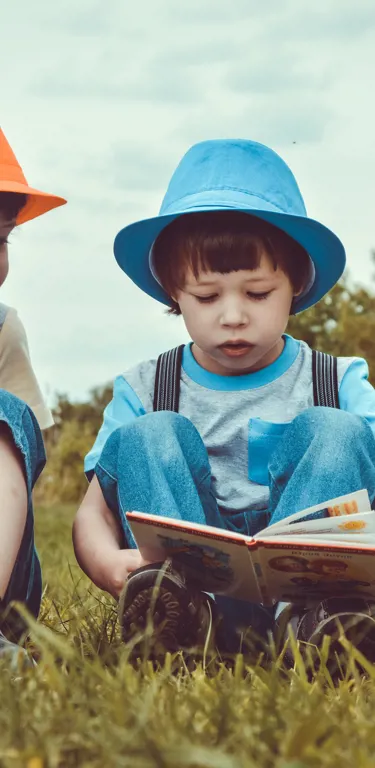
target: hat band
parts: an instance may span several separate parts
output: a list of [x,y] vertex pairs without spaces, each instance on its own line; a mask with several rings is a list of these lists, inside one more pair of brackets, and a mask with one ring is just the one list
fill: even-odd
[[11,164],[4,163],[0,163],[0,181],[5,181],[16,182],[24,184],[27,184],[26,180],[19,166]]
[[269,212],[279,213],[306,217],[306,210],[301,197],[298,202],[289,200],[283,196],[279,196],[278,204],[269,201],[266,197],[246,192],[240,189],[220,187],[221,188],[205,190],[196,193],[186,195],[169,203],[164,198],[159,215],[168,215],[176,213],[183,213],[195,210],[226,209],[236,209],[240,210],[247,209],[254,211]]

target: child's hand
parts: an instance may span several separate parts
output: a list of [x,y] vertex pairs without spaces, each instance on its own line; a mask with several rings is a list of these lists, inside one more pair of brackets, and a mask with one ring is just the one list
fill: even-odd
[[110,570],[109,581],[107,588],[107,591],[116,599],[118,599],[123,588],[128,575],[139,568],[149,564],[149,561],[144,560],[138,549],[122,549],[117,551],[113,555],[112,565]]
[[123,535],[117,520],[106,504],[97,478],[95,476],[91,482],[75,518],[73,529],[73,541],[75,553],[80,566],[97,587],[104,590],[117,600],[129,574],[140,567],[147,565],[150,561],[144,560],[137,549],[121,549]]

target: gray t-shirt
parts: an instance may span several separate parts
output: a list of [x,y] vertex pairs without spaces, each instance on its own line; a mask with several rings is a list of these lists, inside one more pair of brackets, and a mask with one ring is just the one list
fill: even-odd
[[[286,336],[284,350],[278,359],[266,368],[253,373],[236,376],[222,376],[208,372],[196,362],[189,343],[184,349],[181,382],[179,413],[190,419],[200,433],[207,450],[212,473],[214,491],[220,508],[227,514],[251,509],[266,509],[269,497],[268,476],[268,463],[288,425],[300,413],[313,405],[312,368],[312,352],[307,344]],[[106,409],[103,424],[94,445],[85,460],[85,470],[88,474],[93,470],[109,435],[117,427],[153,410],[153,393],[157,360],[148,360],[128,370],[116,379],[113,399]],[[338,358],[338,372],[340,407],[364,416],[375,427],[375,392],[367,380],[368,371],[366,362],[357,358]]]

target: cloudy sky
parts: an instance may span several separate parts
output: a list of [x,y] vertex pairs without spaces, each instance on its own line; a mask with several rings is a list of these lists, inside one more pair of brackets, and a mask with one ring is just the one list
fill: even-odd
[[82,399],[90,388],[107,381],[130,365],[187,339],[181,319],[166,317],[163,306],[144,296],[120,271],[111,252],[116,231],[136,219],[156,215],[173,168],[191,143],[208,138],[246,137],[270,144],[293,167],[310,214],[332,228],[345,241],[352,278],[365,283],[371,275],[369,252],[375,244],[375,112],[373,92],[375,69],[375,0],[268,0],[262,4],[257,0],[138,0],[137,4],[116,0],[65,0],[60,4],[44,0],[13,0],[2,7],[1,74],[1,126],[14,149],[32,186],[66,196],[70,204],[20,228],[11,239],[11,274],[1,293],[1,300],[16,306],[27,328],[34,364],[44,391],[51,401],[56,390]]

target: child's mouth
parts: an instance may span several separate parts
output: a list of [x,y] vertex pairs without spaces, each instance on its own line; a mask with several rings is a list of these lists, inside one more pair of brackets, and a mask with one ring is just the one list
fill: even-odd
[[237,343],[231,343],[220,345],[220,349],[223,351],[226,356],[231,357],[240,357],[246,355],[252,348],[254,346],[245,342],[239,342]]

